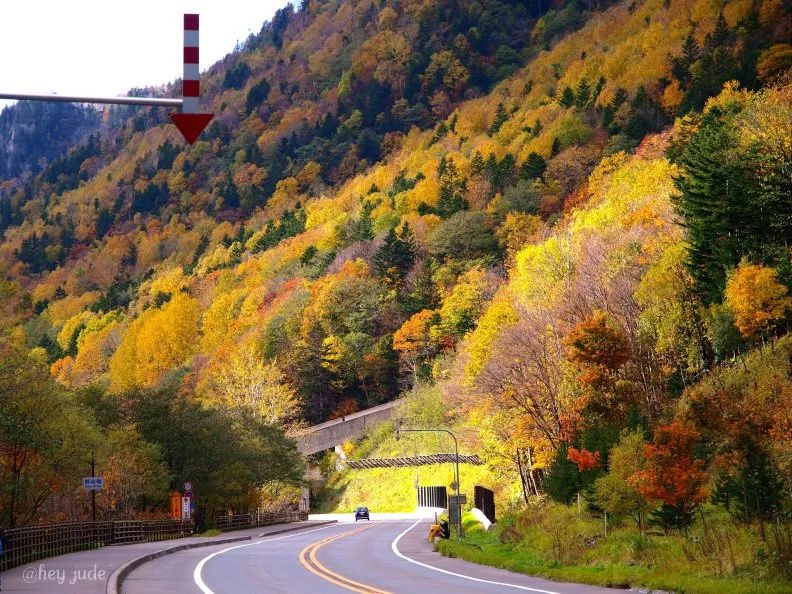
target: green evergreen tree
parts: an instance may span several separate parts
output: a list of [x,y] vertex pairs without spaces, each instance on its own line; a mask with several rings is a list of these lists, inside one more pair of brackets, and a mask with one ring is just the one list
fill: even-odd
[[440,159],[438,164],[437,175],[438,179],[440,179],[445,175],[447,168],[447,160],[445,155],[442,155]]
[[697,291],[706,303],[715,303],[720,301],[725,284],[727,271],[738,264],[742,255],[748,253],[758,214],[746,199],[748,180],[743,164],[736,159],[731,149],[735,142],[718,109],[714,109],[703,117],[701,126],[685,147],[679,159],[682,173],[675,181],[679,194],[675,199],[675,207],[687,232],[689,247],[687,266],[695,281]]
[[579,84],[575,94],[575,100],[574,102],[577,107],[581,109],[585,109],[588,105],[591,98],[591,90],[588,82],[586,79],[582,79]]
[[562,95],[559,101],[563,107],[572,107],[575,103],[576,99],[574,90],[568,86],[563,89]]
[[459,175],[457,167],[453,160],[450,159],[445,162],[444,172],[441,178],[439,198],[435,211],[438,216],[445,219],[462,210],[466,210],[469,206],[467,201],[464,197],[463,192],[466,187],[466,180]]
[[391,228],[386,236],[383,244],[374,255],[373,261],[376,272],[380,277],[387,279],[393,283],[400,283],[412,267],[415,255],[415,246],[413,236],[408,224],[405,223],[400,232],[396,233],[395,227]]
[[364,203],[359,217],[353,222],[349,238],[351,242],[370,240],[374,238],[373,227],[373,223],[371,219],[371,214],[376,207],[375,203],[367,199]]
[[306,248],[302,254],[300,258],[300,263],[305,266],[311,265],[318,252],[317,248],[312,245]]
[[531,152],[528,156],[525,162],[521,165],[519,174],[521,178],[527,180],[538,179],[542,177],[546,169],[546,161],[542,156],[535,152]]
[[470,165],[472,175],[480,175],[484,172],[485,168],[485,163],[482,155],[480,151],[476,151]]
[[502,126],[509,118],[508,114],[503,103],[502,102],[497,105],[495,117],[488,130],[488,135],[493,136],[499,131]]
[[562,443],[559,447],[553,461],[547,471],[544,481],[544,485],[546,493],[554,500],[569,505],[575,500],[577,495],[581,490],[583,486],[577,466],[577,465],[568,459],[568,444]]

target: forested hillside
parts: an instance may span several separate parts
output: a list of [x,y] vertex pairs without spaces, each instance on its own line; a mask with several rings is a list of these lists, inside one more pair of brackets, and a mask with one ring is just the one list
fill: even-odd
[[[261,485],[273,479],[297,482],[299,462],[274,470],[259,460],[262,450],[289,446],[273,436],[392,399],[401,393],[434,390],[469,448],[496,466],[502,502],[546,494],[566,504],[586,492],[595,511],[636,517],[642,533],[650,513],[665,529],[688,527],[700,503],[714,501],[746,523],[776,520],[790,504],[789,364],[767,353],[789,329],[792,279],[788,238],[792,237],[792,82],[792,12],[781,0],[653,0],[607,3],[446,0],[314,1],[287,8],[203,76],[204,101],[217,117],[196,144],[184,146],[160,109],[128,108],[107,111],[98,132],[32,177],[7,177],[0,184],[2,334],[10,365],[0,380],[16,398],[0,435],[13,452],[37,452],[19,466],[3,457],[0,511],[11,525],[54,513],[79,516],[79,495],[67,486],[72,470],[47,448],[53,437],[86,456],[94,440],[121,443],[138,458],[104,456],[125,499],[112,504],[116,514],[155,513],[168,485],[201,477],[217,508],[255,506]],[[177,444],[181,414],[207,427],[188,456]],[[742,373],[750,356],[756,369],[756,387],[720,388],[718,377]],[[64,416],[32,397],[43,391],[90,431],[56,421]],[[48,498],[31,501],[31,487],[59,475]],[[204,462],[193,455],[221,442],[235,446]],[[19,368],[36,377],[36,390],[17,391]],[[13,429],[24,417],[38,429],[22,437]],[[628,458],[631,473],[609,462]],[[25,515],[8,506],[25,500]]]
[[[38,173],[46,166],[65,154],[77,144],[82,144],[90,134],[97,131],[100,118],[96,111],[79,107],[71,104],[46,104],[30,102],[22,102],[17,105],[5,108],[0,113],[0,147],[2,151],[0,162],[0,178],[4,181],[25,173]],[[11,221],[0,216],[0,227],[6,227]],[[8,212],[7,208],[1,212]]]

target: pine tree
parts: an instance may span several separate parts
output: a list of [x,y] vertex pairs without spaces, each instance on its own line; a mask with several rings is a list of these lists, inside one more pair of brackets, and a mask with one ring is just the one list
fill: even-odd
[[591,98],[591,90],[587,80],[586,79],[582,79],[579,84],[577,90],[575,94],[575,104],[578,108],[583,109],[587,107],[589,102]]
[[440,185],[440,193],[436,209],[436,213],[442,218],[448,218],[461,210],[466,210],[469,206],[462,193],[466,186],[466,180],[460,177],[456,166],[453,160],[450,159],[445,162],[444,172],[441,178]]
[[408,315],[414,314],[424,310],[431,310],[436,309],[439,305],[439,299],[433,279],[432,267],[425,261],[416,265],[417,267],[412,290],[405,296],[402,302],[403,311]]
[[576,496],[580,491],[583,485],[580,476],[577,465],[568,458],[568,445],[562,442],[557,451],[556,456],[548,469],[544,482],[544,486],[547,493],[553,500],[569,505],[573,502]]
[[743,166],[730,157],[730,148],[734,143],[732,136],[720,117],[720,112],[715,108],[704,117],[701,127],[684,149],[679,159],[683,174],[674,181],[680,193],[675,200],[675,206],[688,235],[689,251],[687,265],[701,297],[708,303],[719,302],[725,286],[727,270],[736,266],[742,255],[749,251],[750,236],[754,234],[756,215],[746,197],[747,174],[741,170]]
[[598,98],[606,83],[606,80],[604,76],[600,76],[598,80],[597,84],[594,89],[591,98],[595,103],[597,98]]
[[546,168],[546,163],[545,159],[535,152],[531,152],[523,163],[520,168],[520,177],[527,180],[538,179],[542,177]]
[[473,175],[480,175],[484,172],[485,168],[485,163],[482,155],[480,151],[476,151],[470,165],[471,173]]
[[731,31],[722,12],[717,19],[715,29],[711,35],[711,40],[713,48],[729,44],[731,36]]
[[415,254],[415,245],[413,236],[409,225],[405,223],[400,232],[396,233],[395,227],[391,228],[386,236],[383,244],[374,255],[373,261],[376,272],[380,277],[385,278],[395,284],[400,283],[413,266]]
[[487,132],[489,136],[494,136],[500,129],[505,122],[508,121],[509,117],[506,111],[504,104],[502,102],[497,105],[496,112],[494,119],[489,128]]
[[437,171],[437,176],[439,180],[445,175],[447,167],[447,163],[446,156],[442,155],[439,161]]
[[350,231],[349,238],[352,242],[370,240],[374,238],[373,227],[373,223],[371,219],[371,214],[376,207],[374,203],[367,199],[363,205],[360,216],[352,223],[352,227]]
[[571,87],[567,86],[563,90],[561,98],[559,101],[563,107],[572,107],[575,103],[575,92]]

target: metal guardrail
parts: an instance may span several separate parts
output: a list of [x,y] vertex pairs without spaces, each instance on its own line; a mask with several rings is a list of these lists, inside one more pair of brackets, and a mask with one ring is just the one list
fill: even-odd
[[48,557],[115,544],[163,540],[190,536],[194,531],[193,521],[171,520],[123,520],[114,521],[69,523],[13,528],[4,531],[5,548],[0,560],[0,571],[8,569]]
[[217,521],[217,529],[224,531],[238,530],[307,520],[308,516],[308,511],[284,511],[280,512],[258,512],[247,514],[241,514],[220,516]]

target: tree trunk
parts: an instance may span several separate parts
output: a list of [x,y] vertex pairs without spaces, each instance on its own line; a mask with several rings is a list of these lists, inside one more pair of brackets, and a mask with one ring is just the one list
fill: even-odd
[[529,500],[527,489],[527,483],[523,467],[519,447],[516,450],[516,459],[520,476],[523,495],[525,501],[527,505]]

